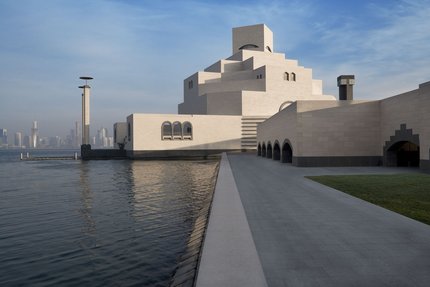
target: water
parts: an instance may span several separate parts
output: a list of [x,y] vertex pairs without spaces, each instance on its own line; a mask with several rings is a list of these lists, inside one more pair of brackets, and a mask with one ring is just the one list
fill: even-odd
[[[95,161],[56,160],[50,161],[18,161],[20,151],[0,151],[0,286],[167,286],[178,264],[178,259],[185,251],[188,239],[199,210],[212,194],[218,166],[218,161],[131,161],[127,160]],[[64,155],[74,155],[72,150]]]

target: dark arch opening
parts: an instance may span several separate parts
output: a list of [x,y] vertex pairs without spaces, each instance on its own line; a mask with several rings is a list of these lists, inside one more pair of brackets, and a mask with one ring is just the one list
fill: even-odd
[[257,155],[260,156],[261,156],[262,150],[260,143],[259,142],[257,149]]
[[266,157],[266,147],[264,143],[263,142],[261,154],[262,157]]
[[182,124],[180,122],[176,121],[172,123],[173,127],[173,139],[182,139]]
[[252,49],[250,50],[257,48],[258,48],[258,46],[254,44],[246,44],[242,46],[238,49],[240,50],[245,49]]
[[284,163],[292,163],[292,159],[293,155],[292,149],[289,143],[288,142],[284,142],[282,149],[282,158],[281,162]]
[[266,157],[268,158],[272,158],[272,147],[270,143],[268,143],[267,148],[267,153]]
[[273,149],[273,160],[280,160],[281,156],[280,147],[278,142],[275,142]]
[[172,124],[168,121],[164,122],[163,121],[161,129],[162,137],[163,141],[165,139],[172,139]]
[[391,147],[387,149],[387,162],[389,166],[408,167],[419,167],[420,159],[420,150],[418,145],[414,143],[407,141],[399,141],[391,146]]
[[189,121],[183,123],[183,139],[190,139],[191,141],[192,137],[192,125]]

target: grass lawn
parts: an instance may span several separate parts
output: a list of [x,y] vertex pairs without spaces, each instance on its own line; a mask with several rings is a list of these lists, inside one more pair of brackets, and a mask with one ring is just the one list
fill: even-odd
[[398,213],[430,225],[430,175],[422,174],[396,174],[392,175],[351,175],[329,176],[308,176],[307,178],[349,194]]

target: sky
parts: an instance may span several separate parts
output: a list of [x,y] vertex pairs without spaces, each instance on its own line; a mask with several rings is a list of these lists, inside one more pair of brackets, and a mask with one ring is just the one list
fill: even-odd
[[231,31],[233,27],[264,23],[274,32],[274,52],[285,53],[287,58],[299,60],[299,65],[313,69],[314,78],[323,80],[324,94],[338,95],[336,77],[342,74],[355,74],[354,99],[380,99],[418,88],[419,84],[430,80],[430,0],[324,0],[260,1],[246,0],[191,1],[99,0],[0,0],[0,128],[7,128],[10,135],[19,130],[28,135],[33,121],[38,120],[40,136],[65,136],[81,117],[81,76],[91,76],[91,133],[104,126],[111,131],[114,122],[124,121],[130,113],[177,113],[177,104],[183,100],[183,79],[221,59],[231,56]]

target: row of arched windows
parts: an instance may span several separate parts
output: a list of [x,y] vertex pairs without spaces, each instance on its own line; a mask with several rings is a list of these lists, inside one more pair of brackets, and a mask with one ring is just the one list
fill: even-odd
[[164,121],[161,127],[161,139],[164,140],[192,140],[192,125],[191,123],[187,121],[183,123],[176,121],[172,123],[168,121]]
[[290,81],[296,81],[296,75],[293,71],[292,73],[285,72],[284,75],[284,80],[288,81],[292,80]]

